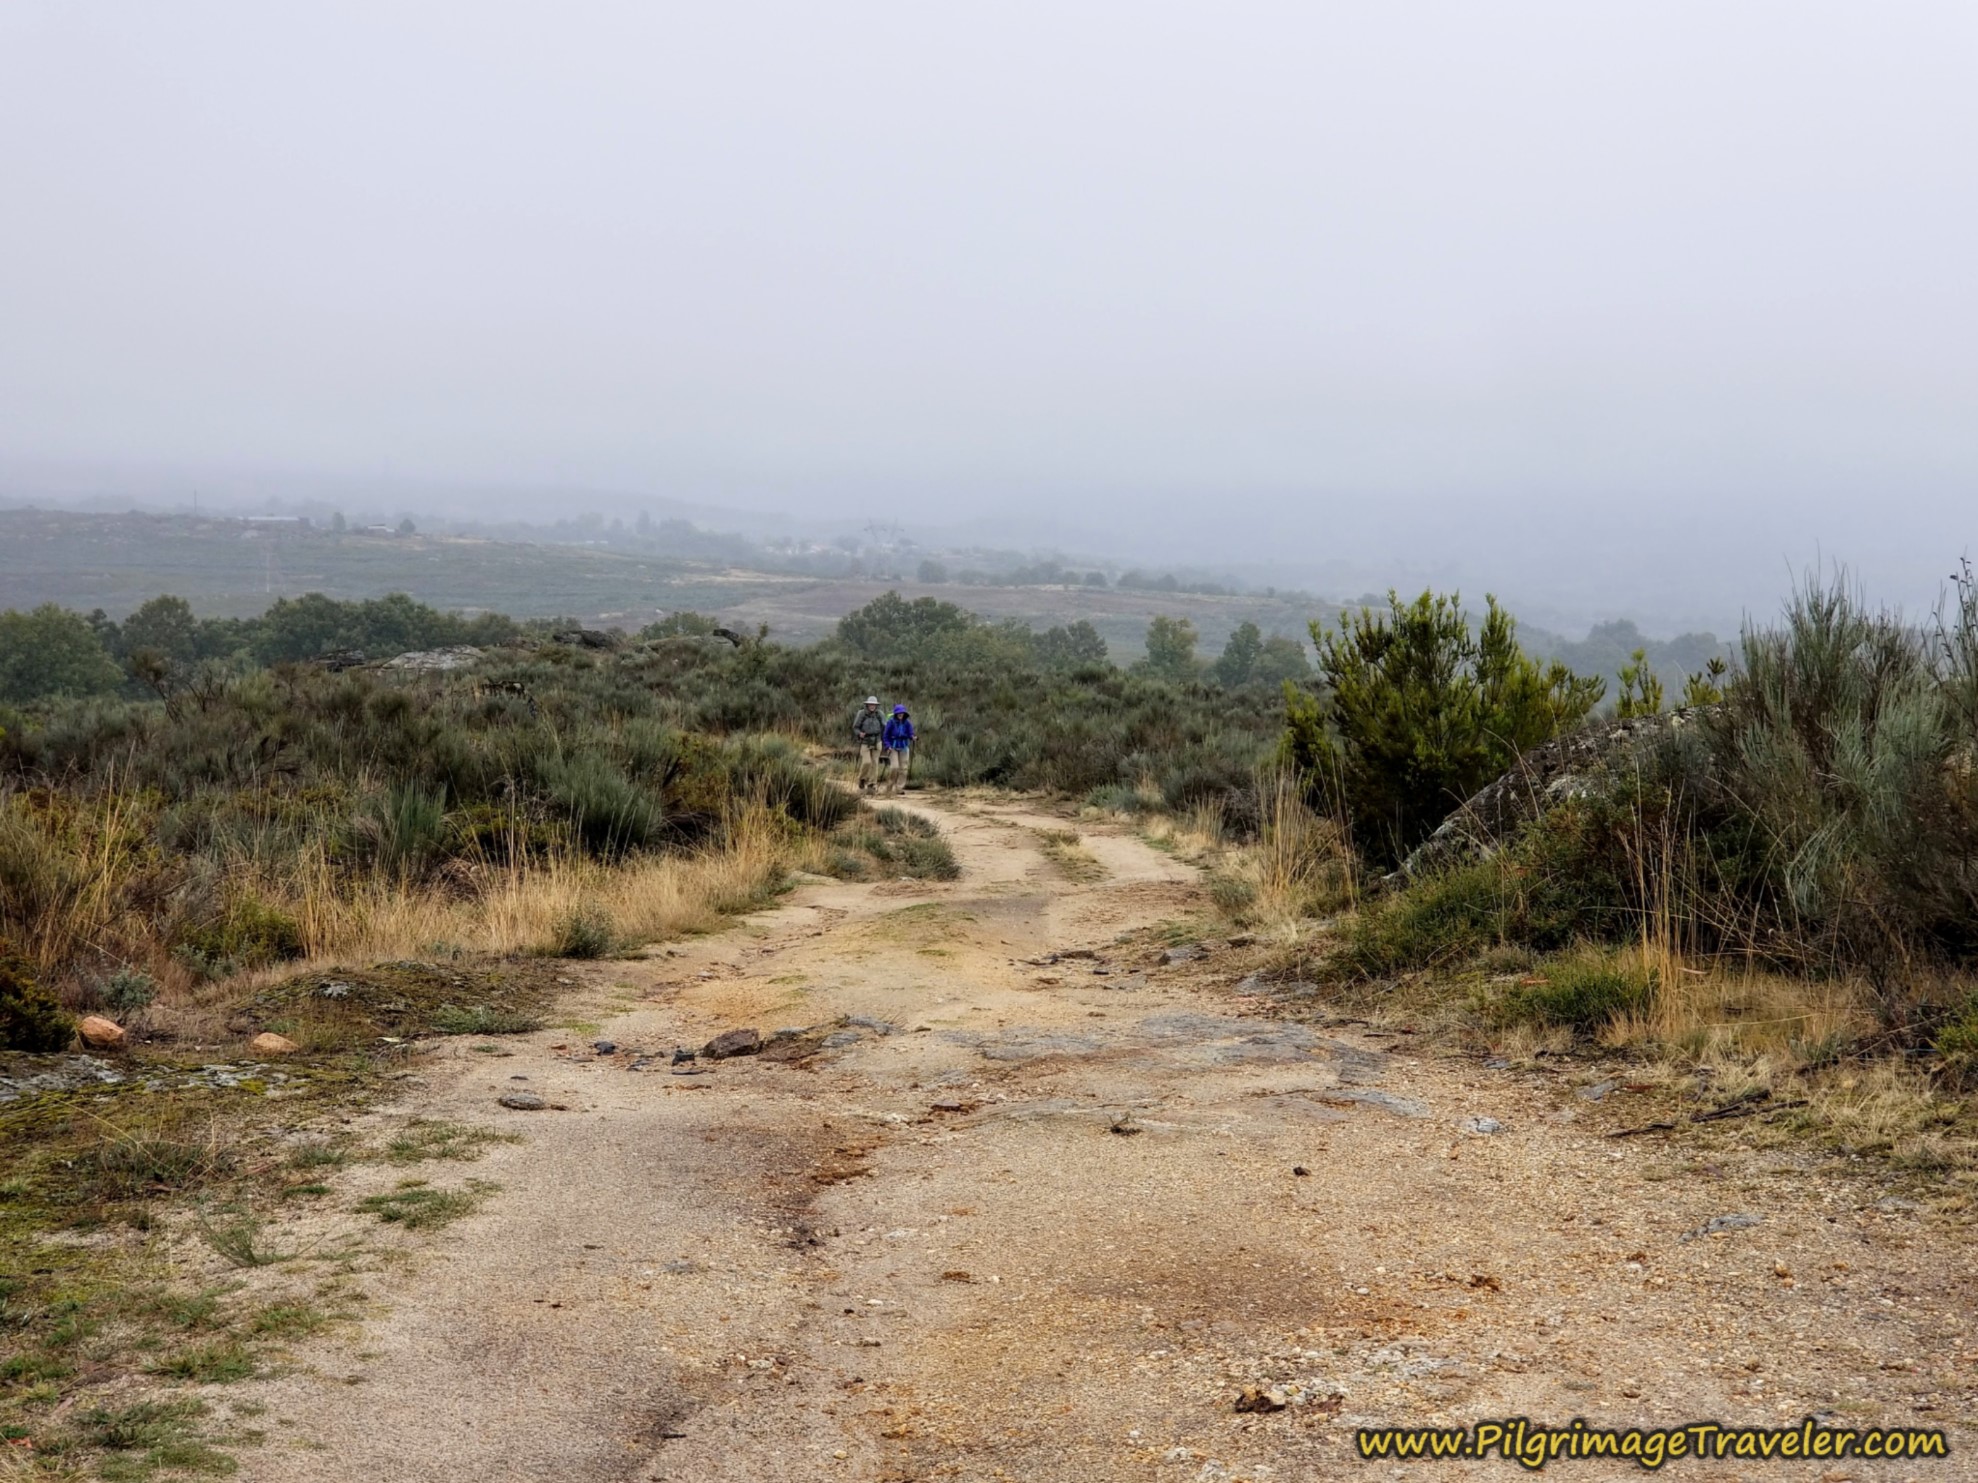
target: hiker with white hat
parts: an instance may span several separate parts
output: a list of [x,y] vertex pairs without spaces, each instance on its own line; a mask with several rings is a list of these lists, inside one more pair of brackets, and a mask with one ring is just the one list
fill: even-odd
[[880,774],[882,744],[887,722],[880,712],[878,696],[869,695],[860,709],[856,711],[852,720],[852,737],[859,756],[858,784],[861,792],[876,791]]

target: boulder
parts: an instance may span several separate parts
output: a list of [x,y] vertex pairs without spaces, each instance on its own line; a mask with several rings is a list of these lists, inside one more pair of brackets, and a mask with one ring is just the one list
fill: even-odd
[[299,1045],[286,1037],[272,1032],[264,1032],[255,1036],[249,1043],[249,1052],[258,1057],[274,1057],[291,1055],[299,1051]]
[[757,1054],[762,1049],[763,1041],[760,1032],[752,1028],[737,1028],[723,1033],[713,1038],[701,1049],[700,1054],[707,1059],[714,1060]]
[[84,1017],[78,1025],[78,1032],[86,1045],[98,1049],[121,1049],[127,1042],[127,1033],[120,1025],[102,1016],[90,1015]]
[[1529,750],[1511,769],[1467,799],[1381,883],[1393,889],[1461,862],[1489,858],[1553,805],[1589,793],[1600,774],[1640,745],[1701,719],[1707,708],[1695,707],[1657,715],[1596,721]]

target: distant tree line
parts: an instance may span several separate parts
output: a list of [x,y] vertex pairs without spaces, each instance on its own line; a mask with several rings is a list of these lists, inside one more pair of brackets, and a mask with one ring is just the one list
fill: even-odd
[[313,659],[340,651],[376,658],[443,646],[500,644],[521,636],[524,626],[501,614],[466,615],[440,611],[400,593],[365,601],[341,601],[318,594],[278,599],[265,613],[253,618],[199,618],[184,599],[166,594],[147,601],[119,624],[99,610],[84,616],[50,603],[27,612],[0,612],[0,703],[22,704],[49,698],[111,694],[171,669],[189,670],[205,662],[243,662],[266,665]]

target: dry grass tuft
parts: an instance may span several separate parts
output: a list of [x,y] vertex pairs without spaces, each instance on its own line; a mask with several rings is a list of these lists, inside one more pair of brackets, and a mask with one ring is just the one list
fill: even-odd
[[1100,862],[1084,845],[1078,833],[1073,830],[1039,830],[1032,831],[1038,836],[1042,852],[1067,879],[1075,883],[1089,883],[1103,878],[1106,872]]
[[1859,981],[1807,978],[1774,972],[1740,961],[1696,964],[1676,954],[1651,948],[1645,968],[1655,988],[1645,1008],[1615,1017],[1601,1038],[1609,1046],[1650,1050],[1699,1062],[1727,1062],[1762,1056],[1799,1067],[1823,1065],[1873,1036],[1877,1027],[1872,992]]

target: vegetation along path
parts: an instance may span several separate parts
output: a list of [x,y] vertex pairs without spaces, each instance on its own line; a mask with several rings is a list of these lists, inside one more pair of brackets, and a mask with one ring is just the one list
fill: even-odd
[[[809,884],[726,934],[573,973],[596,1028],[444,1045],[373,1119],[383,1133],[416,1116],[520,1135],[434,1185],[492,1182],[476,1212],[437,1233],[416,1232],[366,1280],[372,1311],[357,1323],[302,1344],[288,1373],[253,1384],[270,1440],[240,1454],[244,1478],[318,1480],[1294,1479],[1371,1475],[1352,1453],[1360,1424],[1456,1424],[1507,1416],[1629,1424],[1798,1421],[1950,1427],[1948,1463],[1683,1463],[1681,1477],[1970,1477],[1974,1275],[1968,1251],[1932,1214],[1829,1160],[1729,1143],[1703,1156],[1658,1134],[1610,1138],[1653,1098],[1622,1087],[1596,1098],[1543,1069],[1410,1055],[1406,1036],[1300,1019],[1246,977],[1244,944],[1175,945],[1178,923],[1209,920],[1195,872],[1129,834],[1092,829],[1068,852],[1053,820],[997,804],[919,806],[949,833],[964,871],[956,883]],[[674,1065],[671,1053],[741,1026],[770,1036],[763,1053]],[[1503,1476],[1505,1463],[1387,1462],[1377,1476]],[[1638,1476],[1634,1467],[1591,1461],[1556,1466],[1575,1479]]]

